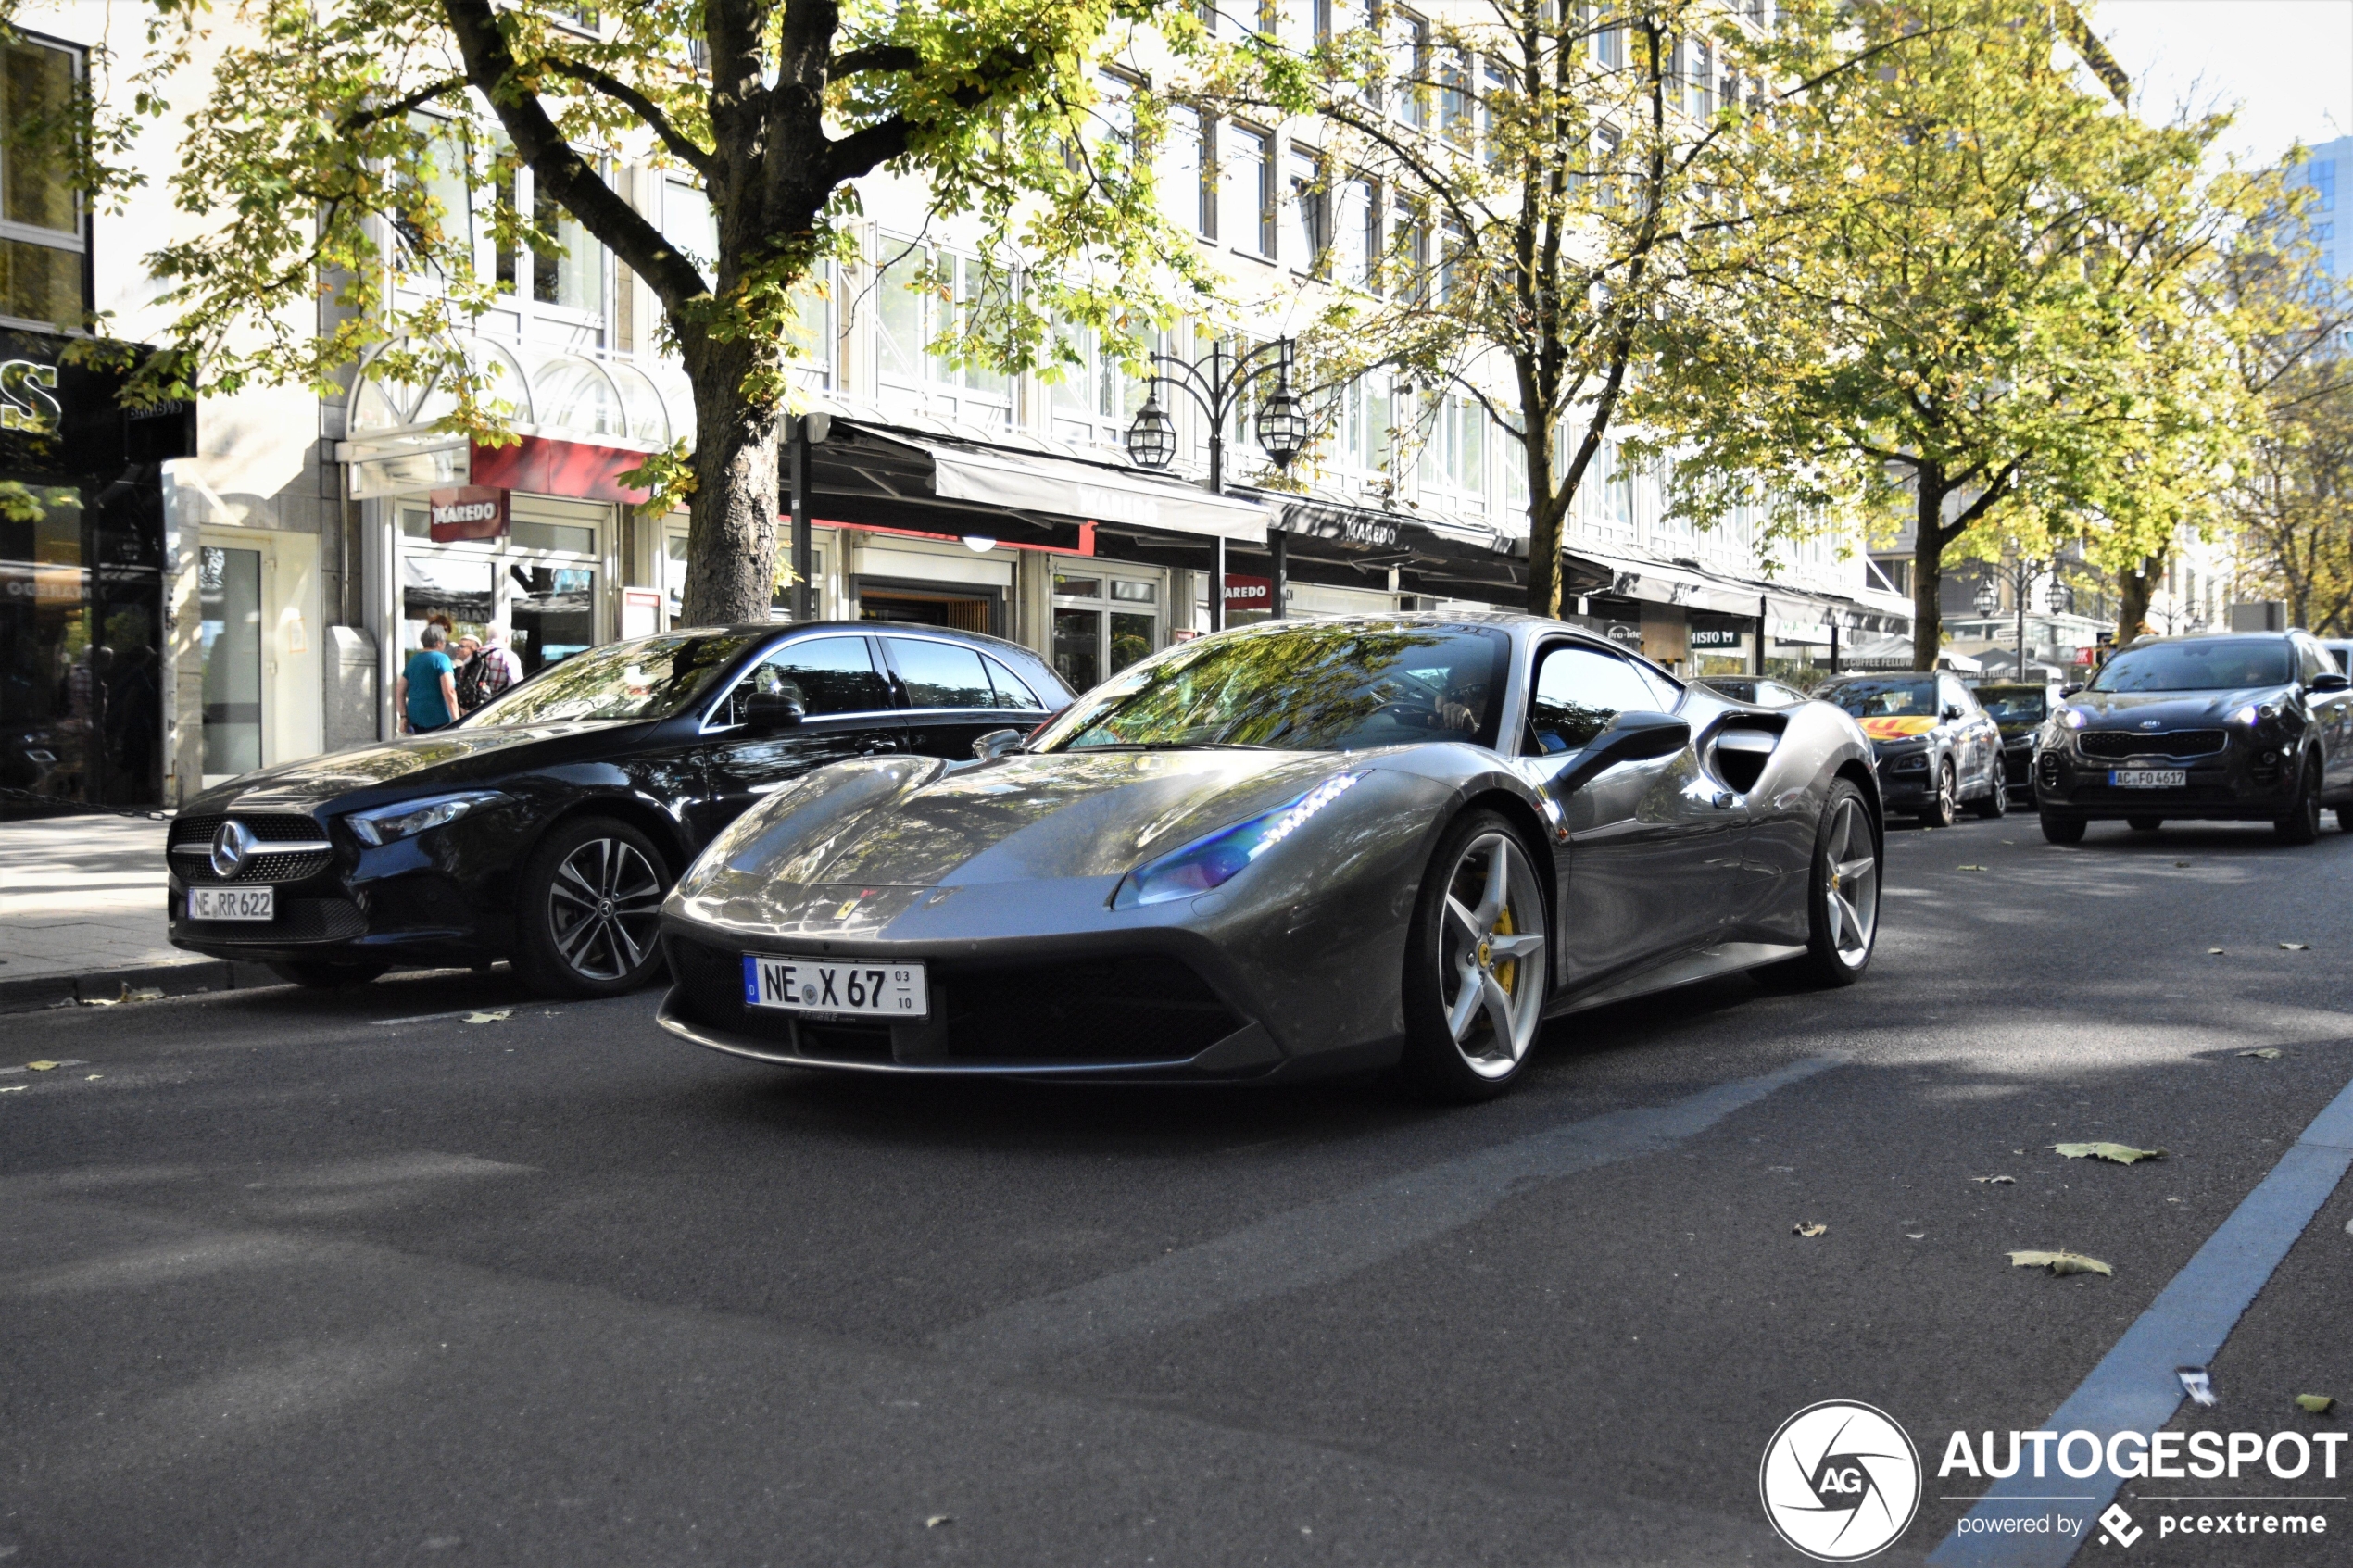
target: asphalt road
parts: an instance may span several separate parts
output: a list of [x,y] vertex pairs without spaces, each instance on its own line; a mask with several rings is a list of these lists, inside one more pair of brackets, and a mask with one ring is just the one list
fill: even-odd
[[[560,1007],[529,1000],[504,973],[409,975],[331,997],[285,989],[0,1017],[0,1061],[70,1064],[0,1077],[0,1564],[49,1564],[1793,1563],[1758,1506],[1758,1458],[1785,1417],[1820,1399],[1868,1400],[1905,1424],[1931,1468],[1919,1520],[1882,1562],[1919,1562],[1951,1528],[1970,1488],[1932,1474],[1948,1431],[2038,1429],[2353,1076],[2353,834],[2290,851],[2255,826],[2093,834],[2058,849],[2020,818],[1894,834],[1878,962],[1856,988],[1781,996],[1736,979],[1557,1023],[1514,1096],[1475,1110],[1419,1110],[1370,1083],[1248,1093],[915,1084],[802,1076],[704,1054],[653,1029],[654,995]],[[2211,1364],[2221,1404],[2177,1425],[2345,1430],[2290,1403],[2301,1392],[2353,1397],[2353,1182],[2330,1196]],[[2133,1562],[2260,1564],[2352,1561],[2353,1505],[2333,1503],[2330,1540],[2141,1538]],[[2096,1255],[2114,1275],[2056,1278],[2005,1258],[2037,1246]],[[2112,1139],[2171,1152],[2133,1167],[2059,1159],[2058,1140]],[[2257,1476],[2175,1492],[2294,1492]]]

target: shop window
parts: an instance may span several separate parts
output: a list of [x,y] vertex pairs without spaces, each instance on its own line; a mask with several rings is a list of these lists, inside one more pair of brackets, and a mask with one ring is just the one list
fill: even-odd
[[507,567],[510,583],[511,645],[526,675],[586,649],[596,644],[595,615],[598,573],[594,568],[512,562]]
[[84,315],[84,227],[79,196],[68,181],[66,160],[57,155],[57,140],[70,132],[82,61],[77,53],[20,38],[0,44],[0,119],[5,119],[6,134],[0,137],[0,315],[28,323],[79,326]]
[[1075,689],[1082,692],[1151,654],[1160,645],[1159,586],[1156,581],[1118,577],[1102,578],[1059,573],[1055,576],[1051,658],[1058,673]]
[[597,546],[597,535],[594,527],[544,523],[518,520],[511,523],[511,539],[516,546],[526,548],[577,554],[595,554]]
[[262,766],[262,662],[261,552],[258,549],[205,547],[199,554],[199,656],[202,667],[202,772],[208,780],[248,772]]

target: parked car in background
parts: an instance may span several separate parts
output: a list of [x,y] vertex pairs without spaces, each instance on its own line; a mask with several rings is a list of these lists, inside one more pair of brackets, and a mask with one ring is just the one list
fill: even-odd
[[2168,820],[2270,820],[2283,842],[2306,845],[2318,836],[2323,806],[2334,808],[2339,829],[2353,832],[2353,684],[2317,640],[2303,632],[2141,638],[2111,658],[2085,689],[2070,696],[2046,724],[2037,763],[2036,796],[2044,834],[2054,843],[2079,843],[2092,821],[2122,819],[2135,831],[2155,832]]
[[1074,695],[1040,659],[1008,641],[947,630],[823,623],[682,631],[596,647],[542,670],[449,728],[249,773],[201,795],[176,817],[168,839],[170,936],[176,946],[220,958],[263,962],[292,982],[320,986],[365,982],[395,964],[476,965],[507,957],[537,990],[584,996],[617,994],[652,980],[662,960],[657,939],[661,899],[697,852],[746,809],[816,768],[849,758],[900,755],[969,759],[977,735],[1012,725],[1026,732],[1065,706]]
[[1805,694],[1782,683],[1763,677],[1748,676],[1702,676],[1700,683],[1734,700],[1774,709],[1790,707],[1807,700]]
[[1814,697],[1838,705],[1854,717],[1874,744],[1881,790],[1888,810],[1911,813],[1931,826],[1951,826],[1965,803],[1980,817],[2001,817],[2007,810],[2007,792],[2003,781],[2002,732],[1956,674],[1939,671],[1856,674],[1833,678],[1815,690]]
[[1982,684],[1973,689],[1978,701],[1994,721],[2002,735],[2005,785],[2014,803],[2032,806],[2033,791],[2033,767],[2043,727],[2062,699],[2059,687],[2045,683]]

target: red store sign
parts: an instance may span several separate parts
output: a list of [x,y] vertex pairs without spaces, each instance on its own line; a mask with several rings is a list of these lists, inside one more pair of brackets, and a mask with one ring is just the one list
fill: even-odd
[[510,531],[509,491],[503,488],[472,485],[428,492],[431,539],[437,542],[497,539],[507,536]]
[[1272,606],[1273,580],[1265,577],[1229,574],[1224,578],[1224,600],[1228,608],[1265,610]]

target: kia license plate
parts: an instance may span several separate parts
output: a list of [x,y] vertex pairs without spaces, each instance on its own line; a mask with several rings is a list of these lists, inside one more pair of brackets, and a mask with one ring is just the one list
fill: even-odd
[[2108,775],[2111,787],[2149,789],[2184,787],[2186,784],[2186,771],[2145,769],[2141,770],[2112,770]]
[[270,886],[251,887],[191,887],[188,892],[188,918],[193,921],[245,922],[268,922],[274,918],[274,890]]
[[925,967],[919,962],[864,962],[799,957],[746,954],[743,960],[744,1000],[748,1007],[773,1009],[805,1014],[824,1014],[912,1021],[927,1018],[928,1005]]

